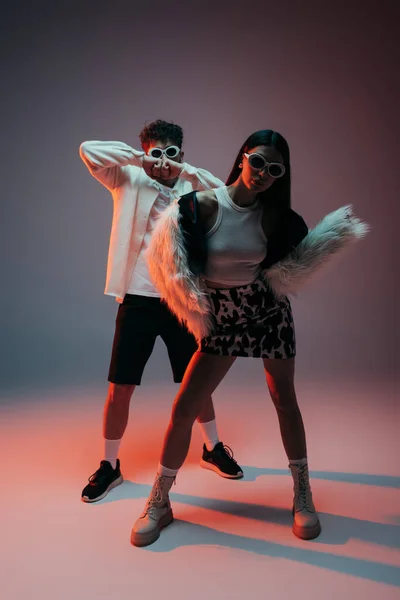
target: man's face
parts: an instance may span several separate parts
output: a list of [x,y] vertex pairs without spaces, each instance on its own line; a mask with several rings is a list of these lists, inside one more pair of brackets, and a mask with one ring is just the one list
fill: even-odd
[[163,142],[156,140],[151,140],[147,149],[146,154],[155,158],[165,159],[172,160],[176,162],[182,162],[184,153],[179,147],[170,140]]

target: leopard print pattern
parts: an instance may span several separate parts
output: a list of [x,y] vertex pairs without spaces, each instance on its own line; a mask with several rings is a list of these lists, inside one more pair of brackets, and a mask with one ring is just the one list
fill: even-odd
[[291,358],[295,356],[295,332],[290,302],[288,298],[277,301],[263,281],[257,280],[249,285],[228,289],[218,289],[206,287],[214,318],[214,328],[212,334],[202,340],[200,351],[211,354],[244,357],[279,359]]

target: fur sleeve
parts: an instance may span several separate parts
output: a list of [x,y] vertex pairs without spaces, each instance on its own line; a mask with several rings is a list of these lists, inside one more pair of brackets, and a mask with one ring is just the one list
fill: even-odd
[[211,329],[211,317],[207,295],[201,291],[199,279],[189,270],[187,252],[181,230],[179,226],[179,207],[176,200],[160,216],[154,229],[146,256],[150,274],[162,298],[181,323],[183,323],[196,338],[198,342],[204,337],[208,335]]
[[262,271],[262,275],[270,285],[276,296],[295,295],[320,269],[337,255],[365,236],[369,230],[369,226],[353,215],[352,205],[342,207],[323,218],[314,229],[310,230],[294,251],[271,267]]

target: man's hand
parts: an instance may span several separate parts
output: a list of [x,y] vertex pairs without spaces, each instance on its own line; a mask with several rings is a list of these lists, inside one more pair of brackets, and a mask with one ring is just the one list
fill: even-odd
[[161,159],[156,159],[147,155],[143,157],[143,168],[148,176],[156,180],[165,180],[176,179],[180,174],[182,170],[183,166],[181,163],[162,157]]
[[162,174],[162,178],[169,179],[175,179],[179,177],[183,168],[182,163],[169,159],[164,159],[161,171]]

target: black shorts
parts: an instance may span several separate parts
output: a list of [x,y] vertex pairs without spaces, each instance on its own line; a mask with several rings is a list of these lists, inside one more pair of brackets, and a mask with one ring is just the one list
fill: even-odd
[[166,345],[173,374],[173,382],[180,383],[192,356],[197,349],[198,345],[193,335],[183,326],[179,322],[162,301],[158,298],[127,294],[118,309],[108,380],[113,383],[120,384],[140,385],[143,372],[147,362],[153,350],[156,339],[159,335]]

